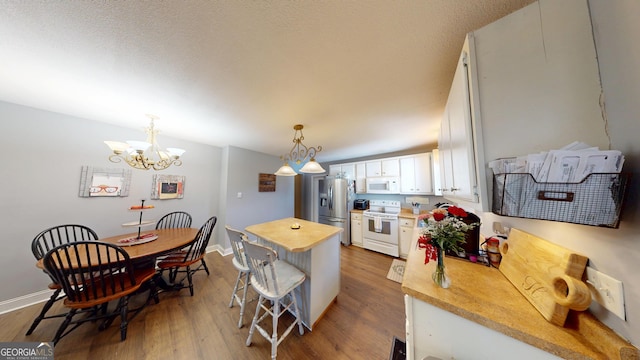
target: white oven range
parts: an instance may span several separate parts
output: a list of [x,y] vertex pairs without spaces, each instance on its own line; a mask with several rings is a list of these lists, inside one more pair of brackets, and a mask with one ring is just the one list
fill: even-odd
[[363,247],[367,249],[379,252],[396,257],[399,257],[399,244],[398,215],[401,209],[401,205],[400,201],[384,200],[370,200],[369,209],[363,212]]

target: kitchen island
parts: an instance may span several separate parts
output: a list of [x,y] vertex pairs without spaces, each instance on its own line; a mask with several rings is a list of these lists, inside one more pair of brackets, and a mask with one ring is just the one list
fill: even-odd
[[424,265],[425,251],[416,247],[416,241],[419,235],[418,228],[414,230],[414,239],[407,261],[402,286],[405,297],[405,310],[407,318],[407,359],[420,360],[429,355],[444,359],[452,358],[467,359],[477,358],[488,359],[568,359],[639,359],[640,354],[638,350],[601,323],[588,312],[570,312],[564,327],[551,324],[526,300],[498,269],[447,256],[444,261],[447,272],[452,282],[450,288],[443,289],[436,286],[431,277],[436,265],[435,260]]
[[258,242],[266,245],[277,251],[279,258],[285,260],[300,269],[306,274],[306,278],[301,287],[301,291],[297,298],[303,323],[310,331],[332,302],[336,300],[340,287],[340,233],[344,230],[341,228],[294,218],[285,218],[269,222],[247,226],[245,231],[258,237]]

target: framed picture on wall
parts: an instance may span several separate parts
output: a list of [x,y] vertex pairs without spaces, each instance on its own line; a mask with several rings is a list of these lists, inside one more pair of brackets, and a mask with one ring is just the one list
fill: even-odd
[[82,166],[81,171],[79,193],[79,197],[121,197],[128,196],[131,179],[131,170],[127,169],[114,169],[86,166]]
[[183,198],[184,194],[184,188],[185,176],[177,175],[157,175],[157,174],[153,176],[153,186],[152,190],[151,199],[157,199],[161,200],[166,199],[179,199]]
[[260,173],[259,176],[259,192],[275,192],[276,188],[276,175],[274,174],[270,174]]

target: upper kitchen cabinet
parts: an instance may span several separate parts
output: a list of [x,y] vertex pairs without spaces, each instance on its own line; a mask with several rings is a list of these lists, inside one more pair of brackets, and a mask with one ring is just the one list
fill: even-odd
[[345,164],[334,164],[329,166],[329,176],[339,176],[347,178],[355,181],[355,163],[347,163]]
[[355,191],[359,194],[366,193],[366,163],[364,162],[359,162],[355,164],[355,170],[356,174],[355,179],[356,180],[355,187]]
[[390,159],[385,159],[366,162],[366,177],[377,177],[382,176],[395,177],[400,176],[399,162],[398,158],[388,158]]
[[434,194],[432,178],[432,162],[431,153],[423,153],[425,154],[420,154],[405,156],[400,158],[400,194]]
[[443,117],[439,147],[439,157],[443,197],[480,211],[490,211],[489,196],[492,184],[492,174],[487,165],[490,160],[556,149],[577,140],[605,149],[609,149],[602,92],[587,0],[570,0],[564,1],[540,0],[468,35],[462,50]]
[[473,134],[479,133],[480,119],[474,112],[476,107],[472,98],[475,81],[475,74],[470,65],[473,54],[473,44],[469,35],[464,42],[463,50],[459,58],[443,115],[439,140],[440,190],[443,197],[455,202],[465,202],[467,206],[482,211],[488,211],[487,195],[480,177],[481,169],[476,164],[483,164],[482,152],[478,150],[482,140]]

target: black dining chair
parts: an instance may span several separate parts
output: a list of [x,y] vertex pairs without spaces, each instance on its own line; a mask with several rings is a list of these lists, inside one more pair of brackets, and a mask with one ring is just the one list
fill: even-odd
[[156,225],[156,229],[179,228],[187,228],[191,227],[192,222],[192,218],[190,214],[186,212],[182,211],[175,211],[165,215],[158,221]]
[[[33,254],[37,261],[40,261],[48,251],[62,244],[79,241],[93,241],[98,240],[97,234],[87,226],[74,224],[62,225],[52,227],[41,232],[32,240],[31,249]],[[52,277],[48,274],[52,281],[48,286],[54,292],[44,305],[39,314],[34,320],[26,335],[30,335],[42,320],[66,316],[66,313],[51,315],[47,315],[47,313],[56,301],[64,297],[59,297],[63,287]],[[46,274],[47,272],[43,269]]]
[[[116,317],[120,315],[120,327],[121,341],[126,339],[128,321],[137,315],[152,297],[158,302],[156,289],[152,279],[156,272],[154,265],[146,267],[135,267],[126,251],[117,245],[98,241],[80,241],[63,244],[54,248],[45,254],[43,261],[45,269],[61,286],[66,295],[64,305],[70,309],[57,331],[52,341],[55,344],[83,323],[90,321],[105,320],[99,327],[100,331],[106,329]],[[141,289],[143,284],[149,284],[149,296],[143,305],[133,310],[133,316],[129,319],[129,297]],[[75,315],[80,311],[95,309],[117,299],[117,304],[112,311],[108,311],[107,306],[103,306],[104,311],[88,311],[85,316],[74,319]]]
[[[194,273],[200,270],[205,270],[208,276],[210,274],[204,258],[207,246],[218,218],[214,216],[207,220],[203,226],[199,230],[194,239],[185,247],[179,251],[171,253],[157,263],[161,273],[165,270],[169,270],[169,280],[175,284],[178,273],[185,273],[184,277],[177,282],[181,283],[186,277],[191,296],[194,294],[192,277]],[[194,268],[191,266],[200,261],[200,265]]]

